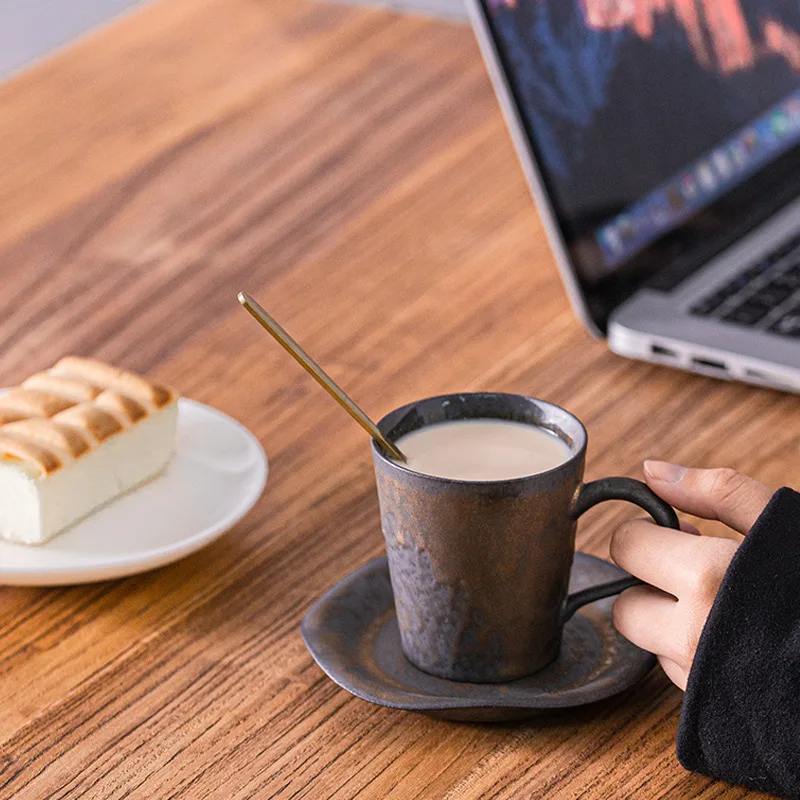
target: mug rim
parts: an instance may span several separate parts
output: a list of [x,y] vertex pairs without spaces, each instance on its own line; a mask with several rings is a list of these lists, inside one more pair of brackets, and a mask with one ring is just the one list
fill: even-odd
[[[390,416],[411,410],[422,403],[449,400],[455,398],[463,399],[467,397],[485,397],[522,399],[565,414],[576,423],[582,440],[577,442],[575,450],[567,460],[550,469],[513,478],[494,480],[472,480],[431,475],[410,468],[401,462],[395,461],[377,441],[372,438],[371,443],[373,455],[392,468],[407,474],[446,484],[459,484],[479,487],[484,486],[513,484],[549,476],[574,465],[576,461],[584,457],[588,442],[588,434],[585,426],[576,415],[559,405],[542,399],[516,393],[480,391],[481,392],[456,392],[422,398],[400,406],[384,414],[377,423],[377,427],[387,436],[382,426]],[[460,419],[492,419],[492,417],[464,417]],[[523,421],[518,424],[531,424]]]

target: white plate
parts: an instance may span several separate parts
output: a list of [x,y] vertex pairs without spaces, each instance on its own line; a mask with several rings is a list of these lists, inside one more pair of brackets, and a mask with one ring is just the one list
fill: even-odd
[[46,544],[39,546],[26,546],[0,541],[0,584],[52,586],[106,580],[141,572],[173,562],[209,544],[228,530],[248,512],[262,494],[268,471],[267,459],[259,442],[247,429],[223,413],[194,401],[181,398],[179,407],[177,452],[166,472],[160,477],[120,498]]

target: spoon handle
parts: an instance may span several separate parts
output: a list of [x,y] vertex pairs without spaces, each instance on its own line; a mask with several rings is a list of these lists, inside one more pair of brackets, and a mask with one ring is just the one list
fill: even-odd
[[239,301],[248,312],[275,338],[288,353],[293,356],[341,406],[394,458],[405,463],[407,459],[392,441],[386,438],[377,427],[355,403],[279,324],[248,294],[240,292],[238,296]]

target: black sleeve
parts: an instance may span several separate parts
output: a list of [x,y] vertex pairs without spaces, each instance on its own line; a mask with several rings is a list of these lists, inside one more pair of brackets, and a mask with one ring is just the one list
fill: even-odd
[[785,487],[776,493],[735,554],[719,591],[699,641],[684,700],[677,741],[677,755],[683,767],[705,775],[785,797],[800,798],[800,494]]

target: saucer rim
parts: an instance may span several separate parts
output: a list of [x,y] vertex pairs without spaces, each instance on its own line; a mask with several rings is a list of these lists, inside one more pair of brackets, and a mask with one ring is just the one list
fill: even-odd
[[[330,605],[330,601],[360,582],[365,574],[389,569],[386,555],[375,558],[351,572],[320,595],[305,614],[300,626],[301,636],[314,661],[336,685],[358,698],[380,706],[441,716],[442,712],[468,712],[472,710],[527,711],[531,715],[544,712],[580,708],[614,697],[634,687],[653,669],[657,662],[656,656],[625,641],[640,660],[626,674],[623,684],[608,682],[603,688],[603,676],[581,688],[583,694],[575,696],[577,691],[574,687],[563,691],[555,689],[537,691],[527,702],[522,698],[509,698],[508,702],[498,704],[497,698],[432,696],[415,692],[411,687],[402,690],[408,702],[386,696],[379,698],[364,691],[356,684],[347,680],[346,670],[341,675],[329,664],[324,663],[324,655],[319,655],[313,637],[321,628],[314,620]],[[582,551],[575,551],[575,559],[598,562],[622,575],[626,574],[612,563]],[[452,681],[462,686],[472,686],[477,692],[489,685],[509,685],[530,680],[529,676],[503,684],[487,684]],[[613,597],[600,599],[587,607],[614,601]],[[596,688],[593,694],[586,693],[587,686]]]

